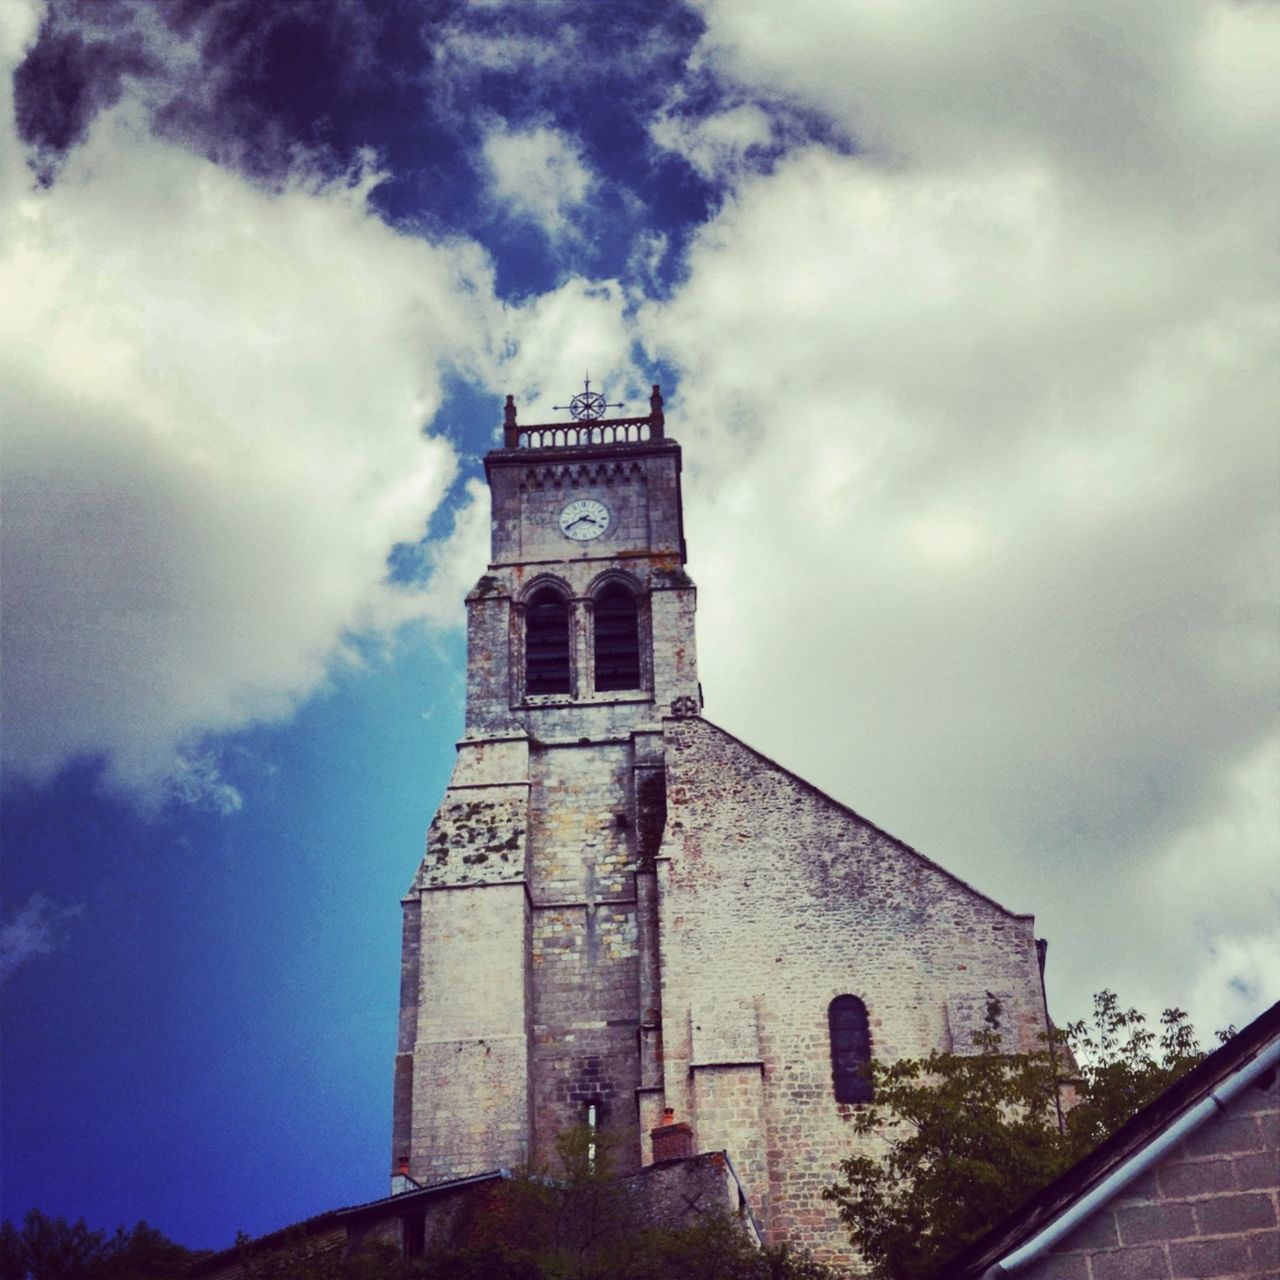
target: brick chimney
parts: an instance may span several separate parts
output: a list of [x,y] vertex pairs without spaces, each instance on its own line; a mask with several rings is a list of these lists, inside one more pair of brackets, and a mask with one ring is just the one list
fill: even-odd
[[419,1188],[420,1184],[409,1175],[409,1161],[407,1155],[401,1155],[396,1162],[396,1166],[393,1170],[391,1181],[391,1196],[402,1194]]
[[650,1131],[653,1148],[653,1158],[655,1163],[688,1158],[693,1155],[693,1141],[691,1127],[686,1123],[677,1123],[674,1118],[674,1109],[664,1108],[662,1125]]

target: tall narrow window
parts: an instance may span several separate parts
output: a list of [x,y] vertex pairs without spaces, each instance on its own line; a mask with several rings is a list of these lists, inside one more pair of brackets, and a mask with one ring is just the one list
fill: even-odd
[[867,1010],[862,1000],[852,995],[842,995],[833,1000],[829,1008],[829,1022],[834,1093],[837,1101],[849,1103],[870,1102],[873,1097],[872,1082],[863,1072],[872,1055]]
[[567,693],[571,691],[569,617],[566,601],[551,588],[543,588],[534,595],[527,605],[526,618],[526,691],[531,694]]
[[592,1099],[587,1102],[586,1119],[588,1134],[588,1168],[590,1172],[594,1172],[596,1167],[597,1135],[599,1124],[599,1103],[597,1099]]
[[631,690],[640,688],[640,657],[637,607],[635,597],[621,583],[608,584],[596,597],[594,604],[594,645],[595,687],[597,691]]

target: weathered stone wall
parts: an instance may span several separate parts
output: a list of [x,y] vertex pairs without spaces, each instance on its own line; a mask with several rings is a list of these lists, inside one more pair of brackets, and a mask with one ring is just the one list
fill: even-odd
[[696,1150],[731,1150],[735,1168],[750,1199],[752,1210],[762,1224],[769,1220],[769,1162],[767,1146],[768,1125],[763,1060],[742,1063],[696,1064],[690,1070],[691,1115],[696,1119]]
[[587,1106],[594,1101],[599,1127],[620,1137],[619,1172],[628,1172],[639,1165],[635,1092],[638,1083],[639,980],[631,793],[632,745],[629,740],[538,748],[531,754],[531,888],[535,905],[531,960],[533,979],[533,1068],[535,1149],[548,1157],[558,1132],[587,1120]]
[[743,1200],[732,1168],[724,1152],[717,1151],[651,1165],[626,1180],[625,1185],[636,1220],[645,1227],[691,1228],[713,1215],[743,1216],[744,1230],[754,1235],[754,1225],[748,1216],[750,1207]]
[[[498,451],[487,456],[486,467],[493,498],[492,564],[523,565],[632,554],[682,556],[679,483],[680,451],[674,440],[649,443],[557,451]],[[567,500],[584,496],[603,502],[610,512],[610,525],[604,536],[578,544],[564,537],[556,520]]]
[[[593,1102],[601,1129],[618,1133],[620,1172],[639,1168],[643,1157],[637,1089],[646,1082],[645,1124],[660,1110],[657,927],[651,867],[661,834],[661,710],[679,698],[699,698],[693,628],[695,589],[683,569],[678,444],[661,442],[574,451],[497,451],[486,460],[493,498],[492,563],[468,598],[468,687],[466,728],[450,787],[430,827],[425,858],[404,909],[417,930],[404,944],[405,1026],[397,1062],[395,1152],[411,1149],[411,1174],[423,1182],[462,1176],[529,1158],[547,1160],[557,1132],[585,1120]],[[593,593],[611,579],[623,579],[638,596],[642,679],[635,691],[594,692]],[[562,695],[526,695],[524,687],[524,608],[532,592],[549,581],[570,604],[572,692]],[[557,520],[566,502],[585,496],[605,503],[611,518],[604,536],[579,544],[562,535]],[[635,879],[643,861],[649,866],[649,893],[641,910]]]
[[521,882],[422,891],[421,992],[414,1057],[410,1175],[422,1184],[443,1181],[468,1173],[518,1165],[529,1157],[528,1046],[529,1015],[527,958],[530,934],[530,913],[525,885]]
[[[485,461],[493,496],[492,562],[468,598],[468,715],[453,780],[429,831],[427,854],[406,905],[404,1027],[397,1065],[397,1144],[409,1127],[412,1176],[431,1182],[550,1156],[555,1135],[595,1109],[600,1126],[620,1136],[620,1173],[650,1160],[648,1135],[668,1105],[693,1124],[699,1149],[726,1149],[771,1240],[805,1239],[842,1254],[844,1238],[820,1193],[851,1146],[849,1106],[833,1100],[827,1009],[835,995],[856,994],[867,1003],[875,1054],[889,1058],[970,1044],[990,990],[1000,995],[1013,1039],[1031,1046],[1045,1021],[1031,918],[1013,915],[700,718],[694,634],[695,590],[684,569],[679,445],[660,441],[576,450],[495,450]],[[608,580],[624,580],[636,594],[640,624],[640,686],[620,693],[594,691],[594,597]],[[554,584],[570,618],[570,693],[525,694],[525,606],[542,584]],[[596,498],[610,510],[608,531],[581,544],[560,533],[558,515],[573,498]]]
[[[693,623],[696,591],[685,572],[680,494],[680,448],[673,440],[579,451],[497,451],[485,459],[492,493],[492,557],[489,570],[469,596],[467,737],[522,728],[536,738],[623,736],[645,722],[655,725],[654,707],[668,707],[675,698],[698,695]],[[637,594],[641,618],[642,688],[632,693],[593,691],[592,594],[610,576],[622,578]],[[572,631],[572,690],[570,694],[524,696],[524,604],[542,583],[553,583],[569,599]],[[602,536],[579,544],[562,535],[557,519],[565,504],[580,497],[598,500],[608,508],[611,522]]]
[[1218,1112],[1184,1142],[1022,1273],[1030,1280],[1181,1280],[1188,1278],[1230,1277],[1234,1280],[1273,1280],[1280,1275],[1280,1086],[1274,1072],[1261,1086],[1246,1088],[1224,1112]]
[[692,717],[665,723],[667,821],[659,867],[665,1103],[694,1125],[697,1149],[728,1149],[770,1241],[801,1239],[831,1257],[847,1256],[847,1238],[820,1194],[854,1144],[849,1124],[854,1107],[834,1099],[827,1007],[841,993],[860,996],[869,1011],[873,1055],[886,1061],[951,1047],[972,1029],[950,1027],[947,1009],[982,1013],[985,990],[1004,993],[1004,1027],[1020,1047],[1033,1047],[1046,1023],[1031,917],[1012,914],[707,721]]

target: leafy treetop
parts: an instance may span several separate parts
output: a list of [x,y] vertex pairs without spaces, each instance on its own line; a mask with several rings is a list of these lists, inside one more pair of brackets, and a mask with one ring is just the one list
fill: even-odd
[[839,1165],[839,1179],[825,1190],[876,1280],[922,1280],[1090,1151],[1205,1056],[1184,1011],[1166,1009],[1157,1034],[1136,1009],[1123,1009],[1111,991],[1096,995],[1092,1023],[1074,1022],[1034,1053],[1003,1052],[999,1001],[989,994],[985,1028],[976,1034],[974,1054],[932,1053],[927,1057],[870,1065],[875,1101],[852,1116],[860,1149]]

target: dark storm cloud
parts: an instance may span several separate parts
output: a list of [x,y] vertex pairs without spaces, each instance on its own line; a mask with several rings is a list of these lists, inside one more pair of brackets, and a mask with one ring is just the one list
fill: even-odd
[[101,0],[51,0],[36,41],[14,75],[19,134],[49,171],[70,148],[83,141],[95,115],[119,103],[128,77],[137,99],[148,107],[155,130],[262,177],[290,168],[301,145],[313,160],[329,151],[336,171],[378,131],[363,126],[357,112],[351,129],[336,124],[353,119],[352,106],[363,101],[366,116],[410,105],[388,99],[387,91],[405,82],[396,65],[397,48],[416,59],[416,43],[392,40],[394,8],[343,0],[320,4],[305,0],[213,0]]
[[[51,181],[66,150],[82,142],[95,115],[119,102],[126,78],[158,134],[270,185],[292,172],[300,160],[335,177],[374,151],[385,177],[372,199],[385,218],[413,230],[462,232],[480,239],[500,260],[498,291],[509,300],[529,297],[574,275],[633,280],[661,294],[674,285],[688,235],[714,211],[729,190],[723,155],[727,147],[735,170],[769,171],[790,148],[813,140],[844,151],[849,141],[823,116],[787,96],[724,85],[716,66],[693,55],[706,31],[703,17],[681,2],[489,4],[356,0],[106,0],[52,0],[40,36],[17,74],[22,134],[45,181]],[[590,198],[576,202],[573,236],[545,237],[515,216],[494,186],[486,146],[496,131],[516,135],[534,130],[563,132],[591,177]],[[663,253],[638,256],[636,246],[662,227]],[[714,137],[690,143],[710,116]],[[751,137],[725,140],[749,120]],[[520,251],[503,254],[514,236]]]
[[160,64],[150,55],[140,35],[133,30],[111,31],[113,19],[125,12],[122,6],[106,3],[96,11],[97,22],[102,24],[102,35],[68,26],[59,8],[49,10],[36,43],[14,73],[15,118],[20,138],[38,154],[45,169],[69,148],[82,141],[94,116],[102,109],[116,105],[123,94],[125,76],[143,77],[160,72]]

